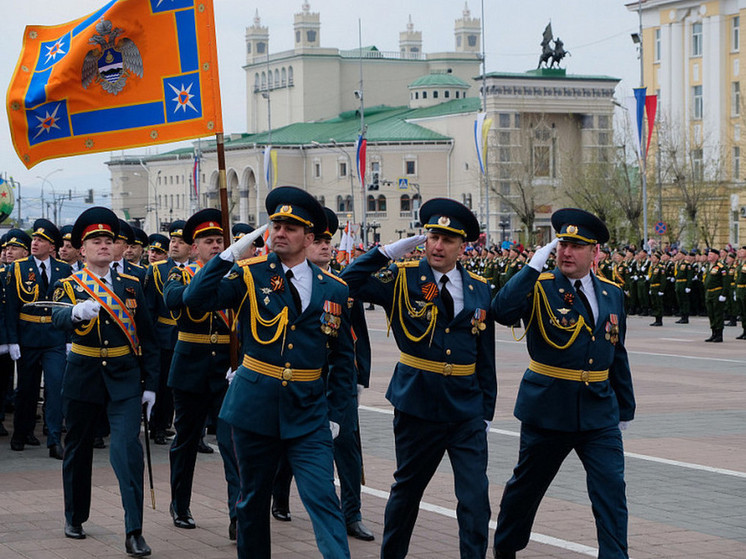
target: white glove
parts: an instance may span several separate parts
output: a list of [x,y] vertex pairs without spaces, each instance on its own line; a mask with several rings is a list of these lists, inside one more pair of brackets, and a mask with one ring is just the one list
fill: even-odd
[[638,276],[634,275],[636,276],[632,276],[632,278],[635,282],[636,281],[638,280]]
[[75,305],[72,310],[72,319],[76,322],[82,322],[92,320],[98,316],[101,306],[98,302],[92,299],[88,299]]
[[533,269],[541,273],[547,260],[552,252],[558,244],[559,240],[557,237],[547,245],[537,250],[528,265]]
[[485,432],[488,433],[490,433],[489,432],[491,425],[492,422],[487,420],[483,420],[486,426],[485,428]]
[[1,344],[0,347],[0,355],[2,355],[9,352],[9,346],[6,344]]
[[426,235],[414,235],[380,247],[379,250],[391,260],[397,260],[414,249],[426,240]]
[[357,392],[358,402],[361,397],[364,389],[364,386],[360,384],[357,384]]
[[69,354],[72,348],[72,343],[66,343],[66,355]]
[[664,296],[664,292],[659,292],[661,291],[657,292],[657,295],[660,297]]
[[724,302],[726,301],[726,297],[722,295],[721,294],[718,298],[719,303],[720,302]]
[[13,361],[17,361],[21,357],[21,353],[20,346],[17,344],[9,344],[8,347],[10,356]]
[[692,291],[691,290],[690,288],[685,288],[685,293],[688,294]]
[[248,250],[257,238],[261,237],[264,233],[268,226],[268,224],[266,224],[245,235],[231,245],[220,254],[220,257],[224,260],[234,262],[245,256],[244,252]]
[[149,422],[150,421],[152,410],[156,400],[156,396],[155,392],[149,390],[145,390],[142,395],[141,403],[146,405],[146,416]]
[[226,374],[226,379],[230,385],[234,377],[235,377],[236,371],[229,367]]
[[336,439],[340,432],[340,426],[337,422],[330,421],[329,424],[333,440],[334,439]]
[[622,431],[626,430],[630,422],[631,421],[620,421],[618,426],[620,427],[618,428]]

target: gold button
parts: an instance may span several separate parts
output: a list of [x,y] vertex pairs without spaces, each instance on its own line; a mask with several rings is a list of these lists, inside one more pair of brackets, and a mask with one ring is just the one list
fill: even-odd
[[218,342],[218,334],[216,333],[214,333],[210,335],[210,342],[213,343],[213,344]]
[[103,344],[106,346],[110,345],[109,344],[109,341],[108,340],[104,340]]
[[275,269],[275,267],[276,267],[274,263],[270,263],[269,265],[270,269]]
[[285,365],[286,368],[290,368],[291,366],[292,365],[288,362],[286,362]]
[[588,360],[589,364],[593,364],[594,361],[593,358],[591,358]]
[[296,330],[296,326],[295,325],[291,325],[291,328],[290,326],[291,331],[295,331]]
[[319,280],[323,280],[323,276],[322,274],[318,274],[317,277]]
[[101,365],[102,363],[102,367],[103,365],[104,367],[108,364],[107,363],[106,361],[102,361]]
[[453,365],[449,363],[445,363],[443,369],[443,373],[445,376],[449,376],[452,374],[453,366]]
[[595,341],[595,336],[592,336],[591,339],[593,341]]
[[450,329],[448,328],[446,328],[445,331],[445,333],[450,333]]
[[447,349],[445,353],[447,354],[445,355],[449,355],[451,354],[451,350],[449,349]]
[[105,358],[109,357],[108,356],[108,349],[106,348],[101,348],[100,351],[100,357]]
[[288,347],[288,349],[292,350],[293,348],[293,344],[291,343],[289,343],[287,347]]
[[107,319],[105,322],[106,325],[109,325],[110,323],[109,319],[108,321]]
[[420,281],[425,281],[427,279],[426,276],[422,275],[420,279],[422,280]]
[[216,356],[216,352],[214,351],[212,351],[211,354],[211,356]]
[[282,372],[282,377],[284,381],[292,380],[293,376],[293,372],[291,368],[284,368]]
[[287,381],[282,381],[282,386],[287,386],[288,382],[287,384]]

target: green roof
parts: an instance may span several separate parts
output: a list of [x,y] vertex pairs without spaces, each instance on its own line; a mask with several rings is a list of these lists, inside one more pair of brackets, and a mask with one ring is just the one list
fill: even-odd
[[453,74],[441,73],[431,73],[431,74],[423,76],[417,79],[408,86],[410,88],[439,86],[440,87],[451,87],[468,88],[471,86],[466,82]]

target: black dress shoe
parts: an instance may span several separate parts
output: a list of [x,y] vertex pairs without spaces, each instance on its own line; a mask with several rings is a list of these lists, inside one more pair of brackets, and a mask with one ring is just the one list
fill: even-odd
[[168,429],[164,431],[166,437],[170,437],[175,435],[175,431]]
[[101,437],[96,437],[94,438],[93,447],[95,449],[102,449],[106,448],[106,445],[103,438]]
[[347,534],[352,537],[364,541],[374,541],[374,534],[360,521],[356,521],[351,523],[347,524]]
[[151,553],[151,549],[147,544],[141,534],[131,533],[126,536],[125,544],[125,548],[128,555],[136,557],[140,557],[149,556]]
[[166,445],[167,441],[166,436],[164,431],[158,431],[153,438],[154,442],[154,444],[161,445]]
[[23,451],[26,445],[22,442],[11,438],[10,446],[12,451]]
[[495,559],[514,559],[517,557],[516,556],[515,552],[511,552],[501,551],[495,549],[494,551],[494,555]]
[[272,516],[277,520],[287,522],[291,521],[291,515],[289,509],[289,503],[285,499],[282,503],[280,499],[276,499],[278,500],[273,500],[271,511]]
[[74,539],[85,539],[86,535],[81,525],[75,525],[65,522],[64,533],[66,537]]
[[59,460],[63,460],[63,448],[61,444],[57,443],[48,447],[49,449],[49,455],[51,458],[55,458]]
[[186,529],[192,529],[196,528],[196,524],[189,510],[186,511],[186,513],[177,513],[173,503],[171,503],[169,510],[173,520],[174,525],[179,528]]
[[28,434],[24,442],[28,445],[31,446],[40,446],[40,442],[38,438],[37,438],[32,434]]
[[200,441],[198,445],[198,449],[197,449],[199,453],[210,454],[214,453],[214,449],[210,446],[205,443],[203,439],[200,439]]
[[236,518],[232,518],[230,521],[229,528],[229,540],[232,541],[236,541],[237,537],[236,531],[237,523]]

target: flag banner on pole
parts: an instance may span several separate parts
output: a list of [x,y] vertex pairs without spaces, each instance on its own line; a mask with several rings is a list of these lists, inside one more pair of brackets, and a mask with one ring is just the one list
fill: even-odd
[[366,155],[367,141],[361,134],[356,141],[355,145],[356,157],[356,168],[358,177],[364,190]]
[[633,113],[637,148],[639,156],[642,157],[642,140],[644,121],[646,90],[646,88],[634,88],[635,109]]
[[222,123],[213,6],[213,0],[111,0],[96,12],[71,22],[53,26],[27,26],[24,31],[22,50],[7,93],[7,107],[12,139],[18,155],[28,168],[47,159],[179,141],[222,132]]
[[478,160],[482,174],[485,174],[485,165],[486,161],[485,156],[487,148],[487,136],[493,121],[486,118],[486,113],[478,113],[477,118],[474,123],[474,137]]
[[193,175],[193,183],[194,195],[197,199],[199,195],[199,185],[200,163],[200,156],[196,153],[195,153],[193,169],[192,173]]
[[628,117],[629,121],[630,130],[632,134],[633,145],[638,158],[641,158],[640,141],[640,137],[638,134],[638,130],[635,119],[637,107],[637,99],[633,96],[624,97],[624,105],[626,116]]
[[12,185],[9,181],[0,177],[0,224],[11,215],[14,208],[14,195]]
[[657,106],[657,95],[646,96],[645,103],[645,109],[647,121],[647,131],[648,133],[646,142],[645,157],[647,158],[648,151],[656,118]]
[[264,151],[264,172],[267,189],[270,190],[277,184],[277,152],[268,145]]

